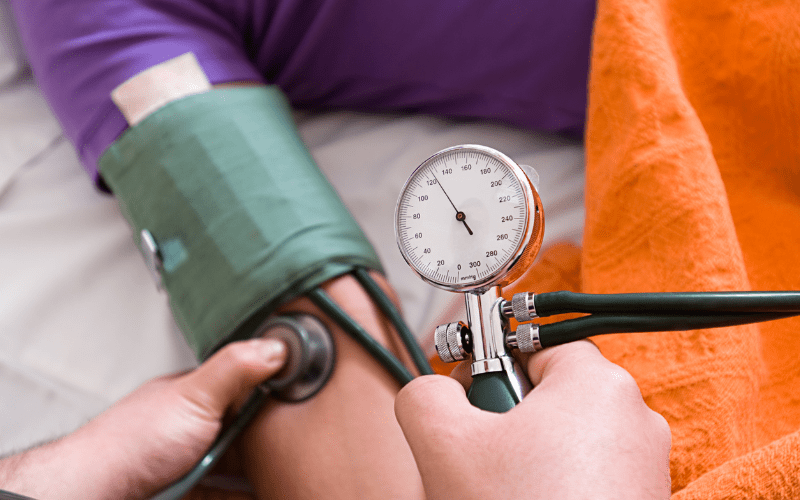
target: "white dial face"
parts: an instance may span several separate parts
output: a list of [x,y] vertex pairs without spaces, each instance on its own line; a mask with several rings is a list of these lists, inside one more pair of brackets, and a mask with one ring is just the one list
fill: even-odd
[[437,286],[451,290],[467,290],[484,285],[502,277],[525,245],[528,211],[528,199],[519,178],[525,176],[518,167],[500,154],[486,148],[464,147],[442,151],[425,162],[412,174],[400,196],[396,214],[396,227],[398,244],[405,259],[424,279]]

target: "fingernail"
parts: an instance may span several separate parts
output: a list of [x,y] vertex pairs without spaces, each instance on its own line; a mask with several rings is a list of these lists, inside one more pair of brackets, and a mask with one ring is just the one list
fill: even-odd
[[276,361],[283,360],[286,354],[287,349],[285,344],[283,341],[275,339],[267,339],[263,344],[263,352],[266,358],[271,361]]

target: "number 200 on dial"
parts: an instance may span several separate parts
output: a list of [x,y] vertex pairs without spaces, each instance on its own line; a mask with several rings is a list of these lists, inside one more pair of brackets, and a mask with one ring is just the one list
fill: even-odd
[[482,290],[494,285],[504,285],[518,278],[533,260],[541,245],[543,233],[543,213],[538,193],[521,167],[499,151],[482,146],[464,145],[443,150],[426,160],[412,174],[401,192],[396,208],[395,223],[397,242],[404,259],[421,278],[435,286],[453,291]]

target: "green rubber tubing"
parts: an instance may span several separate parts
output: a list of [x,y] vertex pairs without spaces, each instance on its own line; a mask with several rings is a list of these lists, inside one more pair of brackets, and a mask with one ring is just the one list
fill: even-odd
[[781,319],[800,315],[798,312],[791,313],[721,313],[714,315],[651,315],[647,316],[629,315],[592,315],[539,326],[539,338],[543,348],[559,345],[597,335],[621,333],[634,333],[690,330],[734,326]]
[[537,294],[534,299],[537,315],[541,317],[569,313],[610,314],[623,314],[627,313],[640,314],[713,314],[721,312],[800,312],[800,292],[791,291],[696,292],[644,293],[614,294],[587,294],[564,291]]
[[307,295],[311,301],[341,327],[357,342],[385,369],[394,377],[401,387],[410,382],[414,377],[408,370],[394,355],[368,334],[364,328],[354,320],[320,287],[310,291]]
[[427,358],[418,343],[415,337],[408,327],[399,311],[377,283],[372,279],[367,270],[360,268],[354,271],[354,275],[373,301],[390,321],[394,327],[403,342],[417,369],[421,375],[428,375],[435,374]]
[[499,413],[504,413],[515,407],[520,401],[517,397],[512,385],[505,372],[491,372],[473,376],[471,385],[467,395],[468,399],[472,405],[484,410]]

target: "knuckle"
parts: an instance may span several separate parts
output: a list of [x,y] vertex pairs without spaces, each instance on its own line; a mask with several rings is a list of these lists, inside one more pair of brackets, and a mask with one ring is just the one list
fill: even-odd
[[609,396],[627,401],[644,403],[642,397],[638,384],[632,375],[622,367],[613,364],[605,370],[602,376],[603,381],[603,385]]
[[638,393],[638,386],[632,375],[625,369],[617,365],[613,365],[607,369],[606,377],[618,389],[623,391],[634,390]]

